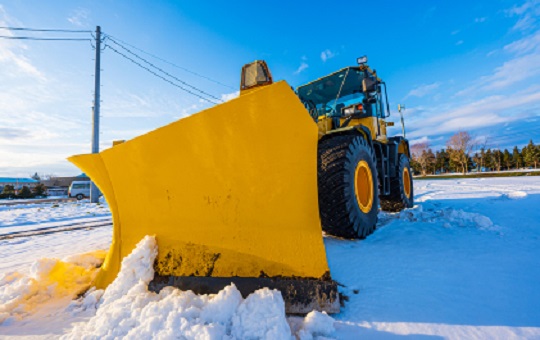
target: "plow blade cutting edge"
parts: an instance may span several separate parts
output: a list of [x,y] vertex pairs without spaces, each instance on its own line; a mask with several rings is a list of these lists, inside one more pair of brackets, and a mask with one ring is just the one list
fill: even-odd
[[68,159],[89,176],[102,191],[112,211],[114,228],[112,244],[96,281],[97,288],[104,288],[116,278],[122,260],[145,235],[156,235],[159,251],[154,265],[156,274],[149,288],[157,291],[168,284],[199,293],[215,293],[231,282],[235,283],[244,296],[261,287],[281,289],[288,313],[306,313],[314,309],[335,313],[339,311],[339,300],[336,284],[330,277],[322,236],[317,197],[317,127],[289,85],[282,81],[265,87],[165,126],[96,154],[77,155]]

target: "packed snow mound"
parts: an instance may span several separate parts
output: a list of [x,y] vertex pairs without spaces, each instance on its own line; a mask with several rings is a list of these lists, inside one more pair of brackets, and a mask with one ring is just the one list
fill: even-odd
[[521,191],[511,191],[513,192],[506,193],[501,195],[500,198],[503,199],[522,199],[527,197],[529,195],[525,192]]
[[304,322],[303,328],[298,332],[298,338],[301,340],[310,340],[319,338],[324,337],[326,338],[333,335],[335,331],[334,324],[335,320],[331,317],[325,312],[312,311],[306,315]]
[[494,225],[489,217],[476,213],[465,212],[464,210],[450,208],[436,209],[429,208],[425,210],[421,204],[413,209],[402,210],[399,214],[400,219],[411,222],[422,222],[435,223],[442,222],[445,227],[471,227],[481,229],[491,229]]
[[24,274],[17,272],[7,273],[0,277],[0,325],[7,324],[20,319],[32,313],[39,305],[52,299],[59,299],[65,297],[74,298],[80,293],[88,289],[97,273],[97,269],[103,261],[106,251],[97,251],[80,255],[72,256],[63,260],[55,259],[41,259],[33,263],[29,274]]
[[115,280],[108,287],[103,295],[102,305],[106,305],[120,299],[133,289],[140,283],[147,285],[154,278],[154,271],[153,267],[154,261],[157,255],[157,244],[155,237],[145,236],[138,244],[131,254],[124,258],[121,265],[122,269]]
[[[264,288],[254,292],[244,299],[233,283],[216,294],[206,295],[197,295],[190,291],[181,291],[172,287],[166,287],[158,293],[150,292],[147,287],[154,275],[153,263],[157,255],[157,244],[154,237],[146,236],[138,244],[131,254],[124,258],[119,275],[104,292],[99,290],[90,291],[82,298],[72,304],[71,308],[74,312],[90,310],[97,307],[95,315],[86,322],[77,324],[63,339],[75,339],[86,338],[93,339],[140,338],[175,339],[180,337],[184,339],[294,339],[285,315],[284,302],[280,292]],[[316,327],[309,323],[302,328],[303,339],[308,339],[319,334],[331,334],[327,331],[330,317],[326,316],[326,326]]]
[[291,330],[287,322],[285,315],[285,305],[281,293],[276,290],[270,290],[266,287],[251,294],[238,306],[237,311],[232,320],[232,335],[238,339],[286,339],[291,337]]

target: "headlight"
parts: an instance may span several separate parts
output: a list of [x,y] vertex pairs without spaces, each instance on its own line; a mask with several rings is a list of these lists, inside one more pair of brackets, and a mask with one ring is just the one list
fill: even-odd
[[366,64],[368,60],[367,57],[368,56],[364,56],[357,58],[357,63],[360,65]]

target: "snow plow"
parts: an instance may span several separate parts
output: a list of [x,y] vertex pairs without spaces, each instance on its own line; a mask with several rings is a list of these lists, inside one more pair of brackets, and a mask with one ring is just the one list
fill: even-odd
[[[168,285],[199,293],[215,293],[233,281],[244,296],[262,287],[276,288],[282,292],[287,312],[302,314],[315,310],[338,313],[340,306],[336,282],[331,279],[322,238],[322,229],[333,235],[362,239],[375,229],[380,195],[382,209],[397,210],[412,205],[412,181],[408,164],[408,143],[401,138],[386,139],[380,82],[365,65],[345,69],[299,88],[296,94],[285,81],[274,82],[265,62],[257,61],[242,67],[241,96],[165,126],[96,154],[72,156],[69,160],[85,172],[102,191],[112,211],[114,228],[111,247],[95,283],[98,288],[104,288],[116,278],[121,261],[145,235],[155,235],[158,243],[158,256],[154,264],[155,276],[149,287],[156,292]],[[348,103],[365,100],[365,111],[359,104],[343,105],[342,98]]]

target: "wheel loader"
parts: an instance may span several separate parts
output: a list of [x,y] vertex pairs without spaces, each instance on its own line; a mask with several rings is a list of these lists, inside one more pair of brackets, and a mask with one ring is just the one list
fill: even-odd
[[348,67],[294,89],[284,81],[274,82],[265,61],[256,61],[242,67],[240,97],[197,113],[95,154],[78,155],[68,158],[91,178],[103,193],[111,209],[114,227],[111,247],[95,282],[96,288],[104,288],[116,278],[122,260],[145,235],[155,235],[158,243],[158,255],[154,264],[155,277],[148,287],[155,292],[170,285],[202,294],[215,293],[233,282],[244,296],[262,287],[281,290],[287,313],[302,314],[315,310],[337,313],[340,308],[337,284],[330,276],[322,235],[323,229],[327,234],[348,238],[363,238],[372,233],[376,225],[379,202],[382,210],[397,211],[413,205],[413,192],[408,141],[401,137],[387,137],[389,108],[385,84],[365,62],[353,67]]

